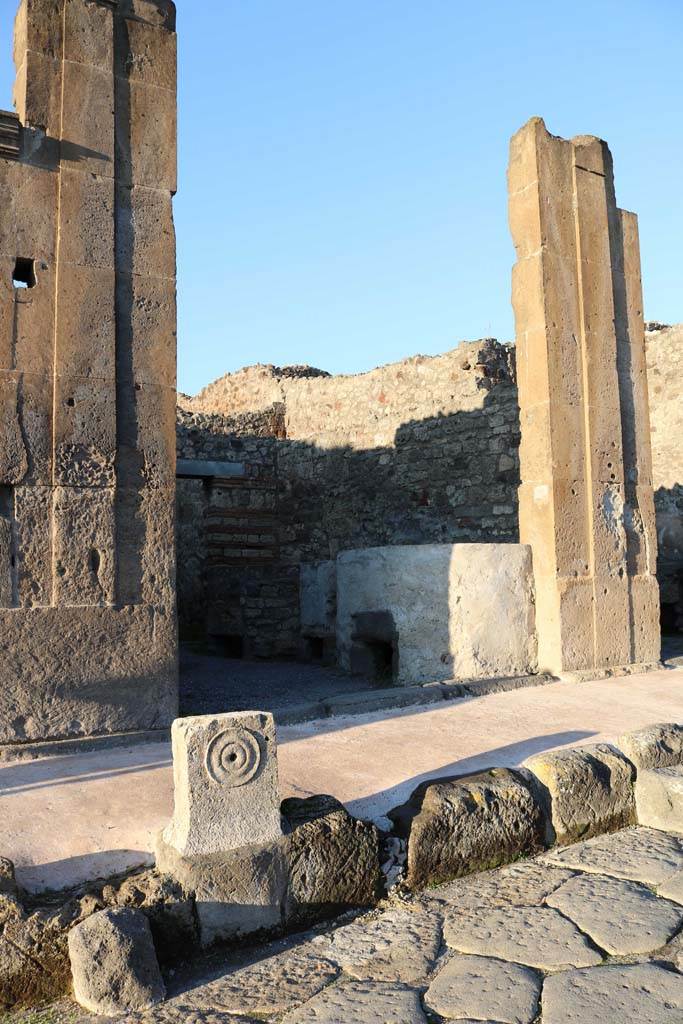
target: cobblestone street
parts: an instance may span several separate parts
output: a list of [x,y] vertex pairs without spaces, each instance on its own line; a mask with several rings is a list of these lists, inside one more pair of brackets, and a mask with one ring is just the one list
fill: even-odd
[[[683,1020],[683,837],[638,827],[549,852],[536,859],[459,880],[408,898],[388,900],[384,908],[333,928],[309,933],[254,950],[240,959],[217,956],[168,979],[169,1001],[150,1012],[114,1019],[127,1024],[281,1024],[424,1024],[443,1020],[471,1024],[680,1024]],[[62,1003],[39,1015],[16,1015],[7,1021],[83,1024],[100,1020]]]

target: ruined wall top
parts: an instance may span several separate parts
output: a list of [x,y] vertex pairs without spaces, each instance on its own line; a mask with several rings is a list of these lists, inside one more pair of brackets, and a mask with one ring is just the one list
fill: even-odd
[[492,339],[464,343],[443,355],[426,357],[419,355],[356,375],[329,375],[321,372],[292,374],[267,366],[247,367],[233,374],[228,374],[206,387],[195,398],[179,395],[179,405],[185,413],[234,417],[264,413],[275,408],[284,410],[284,430],[277,435],[328,446],[351,444],[359,448],[394,443],[397,428],[406,423],[481,408],[490,389],[498,384],[514,382],[514,355],[511,348]]

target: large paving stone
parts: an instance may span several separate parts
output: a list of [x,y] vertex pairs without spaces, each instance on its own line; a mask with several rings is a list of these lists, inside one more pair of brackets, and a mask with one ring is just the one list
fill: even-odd
[[417,787],[407,802],[389,813],[399,834],[408,838],[406,881],[411,888],[417,889],[510,862],[523,855],[533,854],[544,847],[545,824],[541,808],[527,779],[520,773],[504,768],[496,768],[486,772],[424,783]]
[[364,1024],[427,1024],[418,993],[402,985],[356,981],[337,984],[326,989],[300,1008],[284,1016],[282,1024],[350,1024],[355,1021]]
[[603,1024],[607,1021],[623,1024],[679,1024],[683,1017],[683,976],[652,964],[614,965],[591,969],[570,971],[552,976],[546,980],[543,991],[543,1024]]
[[456,910],[445,917],[444,936],[449,947],[460,952],[497,958],[545,970],[553,970],[596,965],[602,962],[602,957],[581,933],[575,925],[555,909],[547,907],[508,907],[492,909],[488,908]]
[[596,837],[561,850],[553,850],[540,859],[550,865],[614,876],[642,882],[649,885],[658,886],[683,869],[683,839],[657,830],[641,827],[636,827],[613,834]]
[[225,974],[186,993],[178,1002],[198,1010],[226,1011],[235,1014],[263,1016],[287,1012],[307,1001],[336,979],[340,969],[323,956],[310,942],[302,946],[272,955],[271,948],[265,948],[263,959]]
[[621,955],[647,953],[658,949],[669,941],[683,922],[683,908],[657,896],[648,888],[635,882],[592,874],[584,874],[571,879],[550,895],[545,902],[559,910],[573,921],[603,949],[613,955]]
[[528,861],[460,879],[425,892],[418,898],[424,906],[447,905],[456,906],[460,909],[481,907],[534,906],[543,902],[544,898],[575,875],[572,871],[550,867],[535,861]]
[[388,911],[372,919],[365,918],[337,930],[318,946],[322,955],[341,966],[346,973],[360,980],[415,982],[424,980],[433,968],[438,956],[441,942],[442,924],[440,915],[422,911],[415,906]]
[[525,761],[525,766],[537,779],[545,800],[551,821],[553,834],[550,839],[561,846],[599,834],[635,824],[634,768],[621,752],[605,744],[541,753]]
[[674,766],[652,769],[639,770],[635,786],[637,815],[639,823],[646,826],[679,833],[683,833],[683,764]]
[[683,870],[667,879],[664,883],[658,886],[657,891],[659,895],[683,905]]
[[436,975],[425,995],[425,1006],[445,1018],[462,1021],[463,1017],[479,1021],[494,1021],[500,1024],[530,1024],[537,1016],[541,986],[541,978],[529,968],[484,957],[455,955]]

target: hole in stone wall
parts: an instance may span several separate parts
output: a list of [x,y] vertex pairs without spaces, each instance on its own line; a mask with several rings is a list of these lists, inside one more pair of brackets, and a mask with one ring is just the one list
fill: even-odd
[[381,640],[356,640],[351,647],[350,658],[350,666],[352,674],[365,676],[380,686],[390,686],[393,680],[394,648],[392,644]]
[[101,562],[100,555],[98,551],[94,548],[90,550],[89,561],[89,567],[91,572],[96,576],[98,576]]
[[17,256],[12,278],[14,288],[32,288],[36,286],[37,282],[35,267],[35,261],[31,259]]
[[4,486],[0,486],[0,518],[8,519],[11,518],[12,510],[12,486],[2,485]]
[[323,637],[305,637],[306,650],[306,654],[309,659],[313,661],[322,661],[325,653],[325,645]]
[[380,686],[391,686],[398,673],[398,653],[397,634],[393,616],[389,611],[372,611],[353,614],[354,629],[351,638],[350,665],[352,673],[366,676]]

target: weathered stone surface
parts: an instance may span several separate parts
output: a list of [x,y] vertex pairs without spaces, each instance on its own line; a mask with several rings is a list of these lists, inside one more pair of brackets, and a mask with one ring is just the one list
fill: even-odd
[[194,854],[185,858],[172,846],[164,842],[163,834],[158,837],[156,847],[156,863],[158,871],[168,874],[194,895],[202,945],[207,947],[219,941],[225,941],[264,930],[271,930],[281,925],[283,918],[283,903],[287,888],[286,842],[283,836],[279,841],[210,854]]
[[508,907],[496,908],[456,910],[447,915],[444,927],[444,937],[450,948],[465,953],[494,957],[545,970],[553,970],[596,965],[602,961],[602,957],[574,925],[554,909],[546,907]]
[[615,1021],[636,1021],[640,1024],[674,1024],[683,1015],[683,976],[652,964],[639,964],[630,966],[612,965],[590,970],[569,971],[546,979],[543,992],[543,1024],[604,1024],[606,1012]]
[[542,859],[551,865],[634,880],[650,885],[659,886],[683,869],[683,839],[652,829],[637,827],[611,835],[599,836],[561,850],[553,850]]
[[320,562],[300,565],[300,614],[302,635],[307,636],[334,637],[336,624],[336,563],[333,559]]
[[649,888],[634,882],[586,873],[571,879],[547,897],[547,904],[559,910],[595,941],[598,946],[613,955],[648,953],[666,944],[683,922],[683,908],[656,896]]
[[573,876],[571,871],[556,868],[534,861],[529,861],[500,868],[496,870],[477,874],[425,891],[419,898],[424,905],[431,906],[435,904],[456,905],[460,908],[474,909],[480,907],[533,906],[539,904],[552,892]]
[[[228,971],[201,987],[195,998],[193,992],[186,993],[177,1001],[198,1011],[226,1011],[232,1014],[257,1015],[262,1016],[287,1012],[308,1001],[338,977],[340,969],[323,955],[314,944],[306,944],[279,952],[276,947],[266,948],[262,957],[252,964]],[[175,1004],[171,1000],[169,1010]]]
[[67,897],[63,903],[26,911],[17,898],[0,897],[0,1006],[31,1006],[62,995],[69,989],[71,978],[67,941],[68,932],[75,925],[105,908],[133,907],[143,910],[149,920],[158,954],[162,961],[178,961],[196,941],[196,928],[193,905],[179,885],[150,872],[136,873],[118,886],[95,887],[82,897]]
[[389,910],[378,916],[361,918],[349,925],[336,929],[328,939],[320,941],[319,947],[321,954],[340,966],[346,974],[359,980],[413,983],[424,981],[435,965],[441,944],[441,919],[439,914],[425,912],[412,906]]
[[683,975],[683,932],[681,932],[661,950],[657,951],[656,956],[656,960],[661,962],[666,961],[672,964]]
[[[177,713],[177,673],[175,615],[173,610],[136,606],[123,609],[83,607],[31,608],[19,615],[13,610],[0,610],[0,742],[9,743],[39,739],[169,727]],[[60,679],[59,700],[47,699],[56,678]],[[31,662],[31,688],[25,688],[25,668]]]
[[638,769],[651,769],[671,767],[683,763],[683,725],[667,723],[654,725],[621,735],[616,743],[618,747]]
[[683,833],[683,763],[674,766],[651,769],[642,769],[638,771],[635,789],[638,824],[649,827]]
[[542,848],[544,831],[543,813],[522,773],[504,769],[493,769],[488,772],[438,782],[428,781],[419,786],[406,804],[389,813],[400,834],[408,836],[407,884],[416,889],[511,861],[523,854],[531,854]]
[[378,643],[393,651],[393,661],[384,666],[389,679],[399,686],[459,677],[478,678],[527,674],[535,670],[535,642],[530,559],[528,550],[515,545],[433,545],[421,544],[344,551],[337,558],[337,646],[340,666],[353,672],[372,673],[371,659]]
[[0,857],[0,895],[15,897],[19,896],[19,888],[16,882],[14,864],[8,858]]
[[530,1024],[537,1016],[541,986],[539,975],[528,968],[494,959],[455,954],[434,977],[424,997],[426,1006],[448,1020],[468,1018],[479,1021],[495,1021],[501,1024]]
[[318,796],[302,800],[295,798],[285,800],[282,805],[282,813],[291,830],[287,837],[288,887],[285,916],[289,921],[329,915],[332,911],[372,904],[379,893],[381,882],[379,835],[374,825],[354,819],[338,801],[331,797]]
[[174,816],[162,835],[164,844],[174,848],[182,856],[217,854],[255,844],[266,844],[278,840],[282,836],[277,767],[277,751],[274,720],[270,713],[240,712],[231,715],[203,716],[175,720],[172,729],[174,776]]
[[69,934],[68,943],[75,997],[80,1004],[93,1013],[104,1014],[145,1009],[165,999],[165,988],[161,977],[148,920],[141,911],[126,909],[101,911],[74,927]]
[[[170,4],[131,0],[120,4],[92,3],[87,0],[21,0],[15,26],[16,104],[24,123],[20,159],[0,158],[0,486],[5,486],[0,521],[0,608],[11,613],[2,626],[4,648],[0,662],[0,741],[7,743],[168,727],[177,709],[177,640],[175,627],[174,470],[175,346],[175,247],[171,203],[175,182],[175,38]],[[165,286],[133,287],[133,271],[144,268]],[[143,495],[149,486],[165,488],[166,515]],[[136,453],[138,472],[130,473],[130,448]],[[130,505],[136,505],[135,530],[130,530]],[[148,379],[152,363],[161,379]]]
[[683,871],[681,871],[671,876],[664,882],[657,887],[657,891],[659,895],[683,905]]
[[526,768],[534,774],[540,783],[550,814],[554,842],[563,845],[604,832],[621,828],[635,823],[635,804],[633,787],[634,769],[623,755],[608,745],[595,745],[535,755],[524,763]]
[[541,118],[532,118],[511,140],[508,178],[510,226],[517,254],[513,283],[522,438],[521,446],[520,539],[533,546],[540,670],[558,672],[625,665],[636,660],[657,661],[660,641],[655,601],[643,599],[655,569],[656,549],[637,219],[616,207],[611,156],[605,142],[585,135],[569,141],[549,135]]
[[283,1019],[283,1024],[309,1024],[312,1020],[319,1024],[348,1024],[352,1021],[361,1021],[365,1024],[427,1024],[421,1005],[418,992],[404,986],[381,983],[359,982],[343,982],[329,987],[298,1009],[286,1014]]

